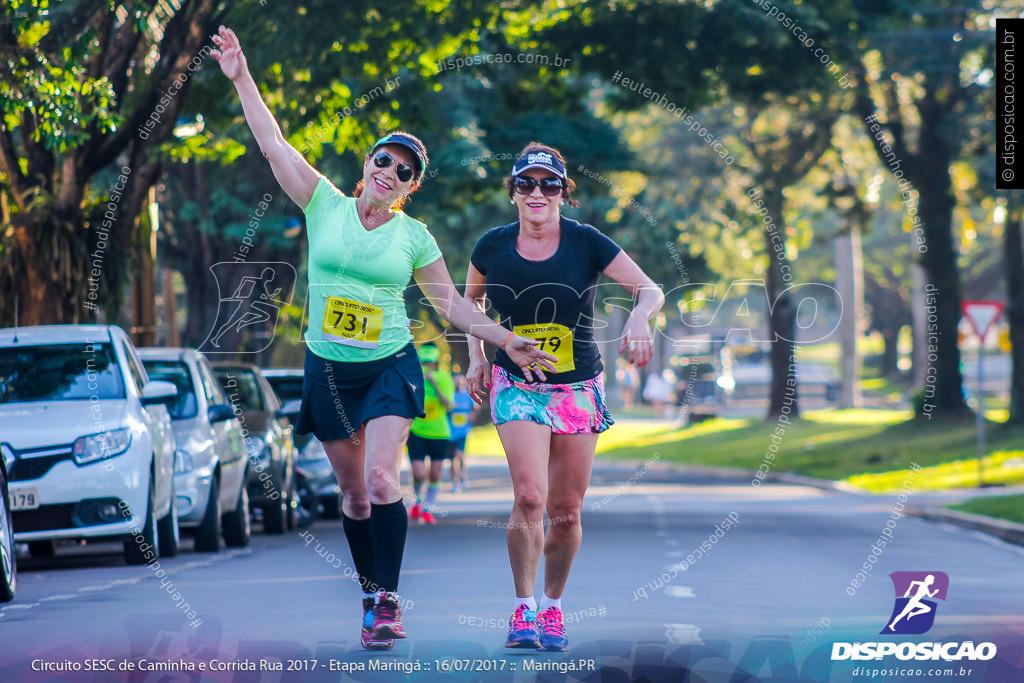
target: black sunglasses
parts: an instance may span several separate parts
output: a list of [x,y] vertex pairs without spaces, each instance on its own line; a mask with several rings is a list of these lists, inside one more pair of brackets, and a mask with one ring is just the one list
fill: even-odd
[[518,176],[512,179],[513,187],[516,193],[523,195],[528,195],[532,193],[533,189],[539,185],[543,195],[549,197],[553,197],[561,194],[564,188],[564,184],[561,179],[549,177],[538,180],[535,178],[527,176]]
[[414,172],[411,167],[402,163],[396,161],[389,153],[383,151],[376,154],[373,158],[374,163],[377,168],[386,168],[396,163],[396,175],[401,182],[407,182],[412,179]]

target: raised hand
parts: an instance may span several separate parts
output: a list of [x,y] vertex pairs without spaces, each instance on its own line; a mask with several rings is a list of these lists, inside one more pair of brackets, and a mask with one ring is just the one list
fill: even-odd
[[217,34],[213,35],[212,39],[219,49],[211,50],[211,54],[220,66],[225,76],[234,82],[248,71],[246,60],[237,37],[231,29],[221,26]]

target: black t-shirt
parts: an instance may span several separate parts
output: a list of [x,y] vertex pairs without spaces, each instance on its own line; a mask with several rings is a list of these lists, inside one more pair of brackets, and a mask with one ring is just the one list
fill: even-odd
[[[558,248],[550,258],[540,261],[527,260],[515,249],[520,227],[518,222],[492,229],[480,238],[471,255],[471,263],[486,279],[486,295],[506,328],[542,341],[542,349],[559,357],[558,373],[546,372],[546,383],[565,384],[591,379],[602,373],[603,367],[599,351],[594,341],[593,320],[596,283],[601,273],[621,251],[619,246],[592,226],[562,216]],[[500,348],[495,355],[495,363],[522,379],[521,371]]]

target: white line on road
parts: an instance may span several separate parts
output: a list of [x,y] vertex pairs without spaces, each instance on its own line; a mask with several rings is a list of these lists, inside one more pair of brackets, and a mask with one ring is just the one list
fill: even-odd
[[704,641],[699,636],[701,629],[695,625],[689,624],[665,624],[666,628],[666,638],[671,644],[686,645],[703,645]]
[[687,586],[665,586],[665,594],[668,596],[680,598],[689,598],[696,597],[691,587]]

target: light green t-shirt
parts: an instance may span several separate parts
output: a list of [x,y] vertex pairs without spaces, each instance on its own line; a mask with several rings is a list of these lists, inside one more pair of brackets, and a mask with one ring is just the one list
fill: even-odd
[[431,264],[442,256],[435,240],[424,224],[398,211],[390,221],[370,231],[364,228],[358,217],[355,198],[347,197],[322,175],[306,209],[308,248],[309,317],[305,335],[307,346],[320,357],[341,362],[365,362],[378,360],[397,353],[412,340],[403,295],[415,269]]
[[[412,433],[423,438],[434,439],[450,439],[450,427],[447,417],[447,413],[433,385],[425,379],[425,393],[424,418],[415,418],[410,428]],[[450,373],[440,370],[433,372],[433,378],[440,391],[447,399],[450,405],[454,403],[454,382]]]

